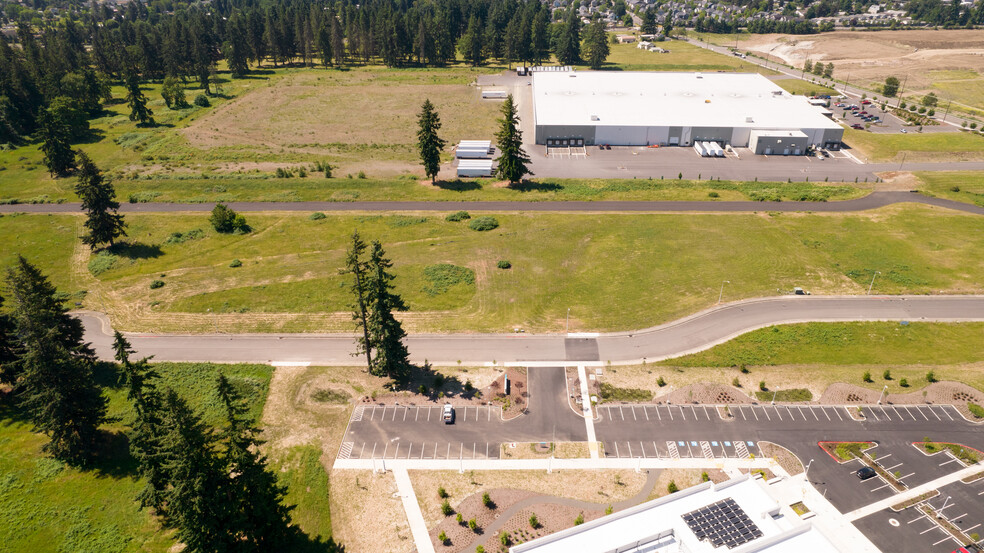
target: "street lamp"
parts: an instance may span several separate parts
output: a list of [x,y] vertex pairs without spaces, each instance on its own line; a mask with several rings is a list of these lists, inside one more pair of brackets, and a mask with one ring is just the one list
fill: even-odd
[[569,333],[569,321],[570,307],[567,308],[566,326],[566,330],[565,332]]
[[869,288],[866,295],[870,295],[873,285],[875,278],[879,273],[880,275],[880,271],[875,271],[872,278]]
[[885,385],[882,392],[879,397],[878,404],[881,405],[882,403],[882,398],[885,394],[887,391],[888,386],[886,385]]
[[811,465],[814,460],[815,459],[810,459],[805,468],[805,475],[807,478],[808,480],[808,472]]
[[719,294],[719,298],[717,303],[719,303],[722,301],[724,285],[729,283],[731,282],[726,280],[722,282],[721,289]]
[[777,387],[774,392],[774,396],[773,396],[771,404],[774,406],[778,391],[778,387]]

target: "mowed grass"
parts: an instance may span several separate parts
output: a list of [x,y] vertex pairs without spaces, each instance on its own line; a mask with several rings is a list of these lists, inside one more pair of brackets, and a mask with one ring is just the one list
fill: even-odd
[[984,207],[984,172],[919,172],[915,174],[923,183],[918,189],[923,192],[935,196],[977,205]]
[[231,176],[220,179],[207,178],[136,180],[126,179],[115,182],[118,194],[123,201],[132,196],[152,201],[205,203],[239,201],[531,201],[650,200],[711,200],[713,191],[720,200],[742,200],[755,199],[763,193],[785,200],[842,200],[864,196],[868,191],[853,184],[797,183],[679,180],[668,174],[665,179],[566,179],[538,178],[513,188],[502,187],[487,179],[440,181],[435,185],[420,183],[420,177],[414,175],[392,178],[325,178],[319,173],[312,173],[306,178],[273,179]]
[[670,52],[666,53],[651,52],[638,48],[636,44],[611,44],[611,52],[603,68],[605,69],[631,71],[723,71],[754,72],[766,75],[776,75],[775,71],[761,67],[738,57],[719,54],[680,40],[670,40],[656,43],[656,45]]
[[796,365],[805,364],[850,365],[870,364],[877,365],[947,364],[952,365],[984,361],[984,323],[948,323],[851,322],[847,323],[812,323],[776,326],[754,331],[700,353],[665,361],[662,365],[694,367],[728,367],[744,365]]
[[[8,403],[0,403],[0,515],[0,540],[6,553],[31,553],[39,551],[65,551],[102,553],[125,552],[169,552],[174,543],[145,510],[141,510],[135,498],[142,485],[134,473],[135,467],[121,438],[113,439],[99,462],[89,470],[76,469],[44,456],[40,449],[48,439],[31,431],[30,424],[22,420]],[[221,403],[214,391],[214,380],[221,370],[250,403],[250,415],[257,419],[264,406],[272,368],[265,365],[231,365],[162,363],[155,366],[163,385],[174,389],[211,424],[219,425],[223,417]],[[119,433],[133,414],[115,371],[104,365],[97,373],[109,399],[109,417],[115,421],[107,425],[106,432]],[[290,475],[284,479],[293,485],[292,493],[298,493]]]
[[839,92],[831,88],[801,79],[793,79],[785,78],[772,81],[777,85],[791,94],[798,95],[812,96],[817,95],[824,95],[837,96]]
[[[312,222],[305,213],[246,215],[255,232],[245,235],[218,235],[208,227],[206,214],[129,215],[130,233],[146,247],[132,247],[133,258],[120,257],[112,267],[91,279],[84,306],[110,312],[115,325],[130,329],[221,331],[251,330],[350,331],[348,284],[338,274],[352,230],[382,242],[395,264],[396,288],[412,309],[402,317],[411,331],[502,331],[520,327],[530,331],[556,331],[563,328],[567,307],[571,308],[571,329],[601,331],[646,327],[697,311],[716,303],[721,281],[729,280],[725,300],[766,296],[800,285],[815,294],[864,293],[877,270],[874,293],[982,293],[984,266],[979,253],[984,245],[984,218],[918,206],[896,206],[862,214],[561,214],[527,213],[495,214],[501,226],[490,232],[475,232],[464,223],[445,222],[441,214],[410,216],[331,216]],[[462,281],[437,291],[424,269],[437,264],[450,264],[472,270],[475,282]],[[203,238],[168,244],[171,233],[202,229]],[[13,243],[8,234],[19,229],[0,218],[0,239]],[[511,262],[511,270],[495,268],[502,258]],[[152,291],[148,286],[156,278],[166,286]],[[228,267],[233,258],[241,260],[243,267]],[[53,220],[70,221],[72,216],[49,216]]]
[[903,161],[903,155],[906,162],[931,161],[947,161],[984,160],[984,137],[969,132],[918,133],[913,130],[907,133],[882,134],[845,128],[843,141],[850,146],[857,157],[871,162],[892,161]]

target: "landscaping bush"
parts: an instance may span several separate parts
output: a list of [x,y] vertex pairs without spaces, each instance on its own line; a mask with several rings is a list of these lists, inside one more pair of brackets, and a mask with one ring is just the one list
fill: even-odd
[[463,210],[448,214],[444,219],[449,222],[458,222],[472,218],[468,212]]
[[701,478],[702,482],[706,482],[710,480],[708,473],[705,470],[703,473],[702,471]]
[[661,376],[659,376],[656,382],[659,387],[663,387],[667,384],[666,383],[665,379]]
[[494,508],[494,504],[492,501],[488,492],[484,492],[482,496],[482,504],[487,508],[492,509]]
[[599,396],[605,400],[609,400],[631,402],[647,402],[652,399],[652,395],[648,390],[632,388],[618,388],[606,382],[600,383]]
[[510,545],[511,541],[509,536],[505,532],[501,532],[499,536],[499,539],[502,545],[507,547]]
[[213,208],[209,221],[217,232],[224,233],[231,233],[236,232],[245,233],[251,230],[246,222],[245,218],[223,204],[219,203]]
[[454,512],[448,500],[445,499],[442,503],[441,508],[442,513],[446,516],[450,516]]
[[194,229],[194,230],[183,232],[172,232],[164,242],[166,244],[180,244],[188,241],[200,239],[204,237],[204,232],[200,229]]
[[712,191],[708,193],[708,197],[711,198],[719,198],[720,196],[720,194],[719,193],[715,191]]
[[531,527],[531,528],[536,529],[540,526],[537,515],[534,512],[529,518],[529,523]]
[[194,99],[194,104],[199,107],[204,107],[202,108],[210,107],[210,103],[208,97],[204,94],[198,94]]
[[668,484],[667,489],[668,493],[675,493],[679,491],[679,489],[675,482],[675,481],[670,480],[672,481]]
[[444,545],[448,545],[450,542],[446,533],[447,532],[441,531],[438,536],[439,541]]
[[424,277],[431,283],[422,290],[432,296],[434,296],[445,293],[452,287],[459,284],[472,285],[475,283],[475,274],[473,270],[469,268],[443,263],[424,267]]
[[984,417],[984,407],[971,402],[968,402],[967,406],[969,410],[974,417],[979,419]]
[[149,284],[150,289],[158,289],[164,286],[165,282],[161,280],[156,280],[151,281],[150,286]]
[[759,385],[759,389],[764,392],[767,391],[768,391],[765,381],[760,381]]
[[468,227],[476,231],[487,231],[492,230],[498,227],[499,223],[496,218],[489,216],[484,216],[471,220]]
[[476,553],[485,553],[485,550],[483,546],[482,545],[478,545],[477,547],[476,545]]
[[234,259],[229,265],[230,268],[237,268],[242,266],[242,262],[238,259]]
[[883,379],[886,380],[892,380],[891,372],[890,369],[886,369],[883,373]]
[[584,520],[583,513],[579,513],[579,515],[575,518],[574,523],[575,526],[580,525],[584,523]]
[[459,525],[463,524],[463,516],[459,511],[456,516],[456,521]]
[[473,519],[469,519],[468,524],[469,529],[476,533],[478,532],[478,526],[475,518],[471,518]]
[[741,388],[741,384],[738,378],[736,377],[735,377],[732,382],[733,387],[740,388]]
[[904,377],[900,379],[899,383],[900,387],[906,388],[910,386],[909,385],[907,379]]
[[510,269],[511,267],[511,262],[507,260],[499,260],[497,263],[497,268],[502,269]]
[[868,383],[872,382],[872,379],[870,371],[865,371],[862,376],[862,378],[863,382],[867,382]]
[[935,374],[933,371],[929,371],[928,373],[927,371],[926,378],[927,382],[932,383],[938,382],[937,381],[937,377],[936,379]]
[[88,266],[88,270],[94,277],[113,268],[119,259],[118,256],[106,251],[101,251],[90,259]]
[[309,217],[309,220],[315,221],[324,219],[327,217],[324,213],[320,212],[314,212],[316,213],[312,213]]

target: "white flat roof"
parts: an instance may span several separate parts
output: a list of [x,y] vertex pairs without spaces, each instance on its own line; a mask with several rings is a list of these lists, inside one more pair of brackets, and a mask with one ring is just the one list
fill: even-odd
[[[831,553],[839,551],[823,534],[809,523],[801,520],[787,507],[781,511],[779,504],[764,490],[765,483],[746,475],[720,484],[706,483],[651,501],[612,515],[513,547],[510,553],[611,553],[617,551],[627,553],[677,553],[684,550],[693,553]],[[709,541],[698,539],[681,516],[728,498],[733,499],[763,535],[731,550],[726,547],[715,548]]]
[[790,95],[768,79],[756,73],[711,73],[579,71],[533,73],[533,86],[536,125],[653,126],[774,128],[779,129],[820,128],[841,129],[839,125],[826,117],[804,97]]
[[782,137],[805,138],[808,136],[801,131],[795,130],[752,130],[749,136],[770,137]]

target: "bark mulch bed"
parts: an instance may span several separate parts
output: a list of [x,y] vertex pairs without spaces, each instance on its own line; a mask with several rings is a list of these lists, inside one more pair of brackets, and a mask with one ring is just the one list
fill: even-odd
[[804,467],[801,461],[789,450],[772,442],[760,441],[759,448],[763,456],[774,459],[790,476],[796,475],[804,472]]
[[710,383],[700,383],[684,387],[656,397],[654,402],[658,403],[691,404],[750,404],[756,402],[745,393],[729,385]]

